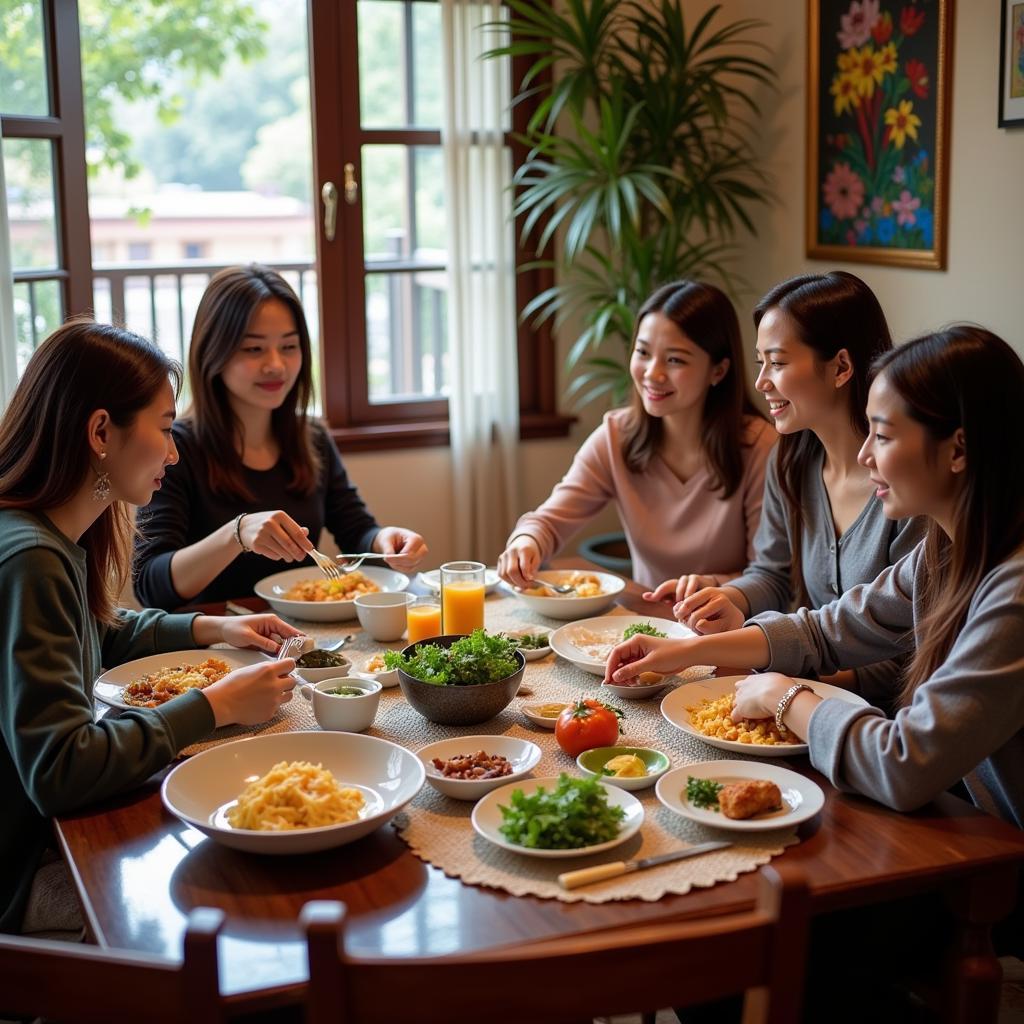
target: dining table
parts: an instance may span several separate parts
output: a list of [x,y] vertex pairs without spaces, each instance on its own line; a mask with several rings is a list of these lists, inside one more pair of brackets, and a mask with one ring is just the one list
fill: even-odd
[[[91,940],[100,945],[180,959],[187,914],[198,906],[220,907],[227,917],[219,942],[221,991],[231,1014],[242,1014],[302,1003],[307,980],[306,946],[297,918],[307,900],[340,900],[348,907],[347,949],[356,956],[395,957],[458,955],[485,948],[510,947],[645,922],[697,919],[749,910],[756,902],[757,873],[658,899],[567,903],[469,885],[415,856],[393,827],[386,826],[347,846],[302,856],[258,856],[230,849],[213,841],[167,812],[160,798],[161,773],[130,792],[55,820],[56,835],[79,895]],[[943,908],[952,930],[941,1006],[951,1021],[995,1020],[1001,972],[990,941],[991,928],[1013,908],[1024,857],[1024,832],[949,793],[913,813],[898,813],[862,796],[839,791],[812,767],[806,755],[787,759],[787,766],[815,781],[826,794],[822,811],[798,827],[798,841],[780,855],[806,875],[812,916],[876,905],[883,911],[910,897],[927,895]],[[650,617],[671,618],[670,606],[644,602],[642,586],[630,581],[617,599],[622,608]],[[578,558],[556,561],[557,568],[594,568]],[[258,598],[238,598],[253,611],[267,608]],[[338,633],[359,631],[355,621],[339,623]]]

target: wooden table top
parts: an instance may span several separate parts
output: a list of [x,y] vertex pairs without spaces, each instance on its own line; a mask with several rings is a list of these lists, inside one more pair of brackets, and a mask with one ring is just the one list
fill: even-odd
[[[357,843],[315,855],[282,858],[245,855],[207,840],[163,810],[157,777],[139,789],[87,811],[58,818],[55,827],[77,884],[92,933],[99,944],[179,957],[187,912],[198,906],[221,907],[228,916],[220,946],[222,991],[254,1007],[292,999],[306,978],[305,946],[295,922],[302,905],[310,899],[341,899],[349,906],[349,949],[361,955],[405,956],[452,953],[615,927],[624,923],[734,912],[754,904],[756,875],[652,902],[561,903],[468,886],[414,857],[390,827],[381,829]],[[898,814],[862,797],[839,793],[802,758],[790,758],[786,764],[816,780],[827,796],[823,812],[800,828],[801,842],[782,855],[806,871],[815,913],[892,899],[982,877],[1009,878],[1024,859],[1024,833],[948,794],[913,814]],[[658,612],[638,598],[642,588],[631,584],[620,603],[651,616]],[[256,996],[255,991],[276,987],[278,991]]]

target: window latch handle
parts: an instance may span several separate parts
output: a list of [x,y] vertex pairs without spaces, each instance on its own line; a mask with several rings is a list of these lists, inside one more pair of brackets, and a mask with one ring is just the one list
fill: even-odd
[[354,205],[358,202],[359,190],[359,184],[355,176],[355,167],[353,163],[346,163],[344,166],[344,194],[346,202],[350,205]]
[[333,182],[327,180],[322,187],[321,196],[324,206],[324,233],[326,241],[330,242],[334,240],[336,232],[337,203],[338,195],[337,188]]

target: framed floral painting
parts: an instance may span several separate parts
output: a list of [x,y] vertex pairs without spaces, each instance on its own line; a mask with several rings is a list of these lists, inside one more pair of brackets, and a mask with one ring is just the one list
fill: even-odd
[[813,258],[925,268],[944,269],[946,260],[952,0],[808,0],[807,256]]
[[1020,0],[1002,0],[1001,30],[999,127],[1024,127],[1024,2]]

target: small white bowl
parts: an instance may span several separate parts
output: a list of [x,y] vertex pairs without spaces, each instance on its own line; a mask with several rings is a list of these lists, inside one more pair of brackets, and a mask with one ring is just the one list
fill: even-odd
[[[311,701],[317,722],[323,730],[343,732],[362,732],[372,724],[378,709],[382,687],[379,682],[353,679],[346,675],[320,681],[311,687],[303,686],[300,691],[304,698]],[[363,691],[362,696],[340,696],[324,692],[340,686],[349,687]]]
[[371,638],[379,642],[391,642],[399,640],[405,634],[407,626],[407,606],[415,598],[406,592],[380,592],[361,595],[355,598],[354,602],[359,623]]
[[[356,840],[382,826],[415,797],[424,782],[424,769],[416,756],[395,743],[374,737],[334,732],[297,732],[258,735],[215,746],[178,764],[166,777],[160,791],[166,808],[187,824],[227,847],[263,854],[299,854],[337,847]],[[358,788],[367,802],[358,820],[329,826],[281,831],[255,831],[231,827],[224,816],[250,781],[264,775],[279,761],[308,761],[330,770],[340,785]]]
[[[538,713],[536,709],[542,705],[536,704],[524,704],[521,709],[524,715],[534,724],[542,728],[550,730],[554,729],[557,721],[557,717],[546,717]],[[552,701],[543,703],[558,703],[565,707],[571,707],[570,703]]]
[[296,667],[295,674],[305,682],[314,685],[322,681],[340,677],[347,677],[351,670],[351,663],[348,658],[342,655],[335,655],[340,658],[344,657],[344,664],[337,666],[331,666],[319,668],[306,668]]
[[[545,617],[562,620],[576,620],[598,615],[613,605],[617,596],[625,589],[626,583],[620,576],[595,571],[586,573],[599,579],[602,592],[598,595],[590,597],[562,596],[546,590],[546,597],[523,593],[510,587],[509,591],[527,607]],[[537,578],[555,584],[562,584],[574,573],[569,570],[546,570],[536,573]]]
[[[474,735],[439,741],[422,748],[416,752],[425,769],[427,779],[433,787],[446,796],[461,800],[476,801],[492,790],[526,776],[541,760],[541,750],[537,745],[529,741],[501,735]],[[513,769],[511,774],[491,779],[475,780],[464,780],[445,777],[433,764],[433,757],[443,761],[460,754],[472,754],[480,750],[492,755],[500,755],[508,759]]]
[[657,683],[629,685],[602,683],[601,689],[618,698],[632,700],[640,700],[654,698],[661,694],[666,688],[672,684],[673,676],[665,675]]
[[[255,594],[264,599],[276,613],[284,617],[308,621],[327,622],[341,621],[357,617],[354,599],[337,601],[299,601],[286,599],[283,595],[295,584],[304,580],[315,579],[321,574],[314,565],[278,572],[262,579],[254,585]],[[409,577],[392,569],[364,566],[359,571],[368,579],[378,586],[382,592],[404,592],[409,586]]]
[[352,678],[378,682],[384,688],[393,688],[397,686],[399,682],[397,669],[379,671],[378,672],[352,671],[349,676]]
[[[511,639],[524,636],[539,636],[550,637],[552,629],[548,627],[536,626],[532,626],[519,629],[503,631],[505,635]],[[548,656],[551,652],[550,644],[534,649],[518,647],[526,661],[535,661]]]

